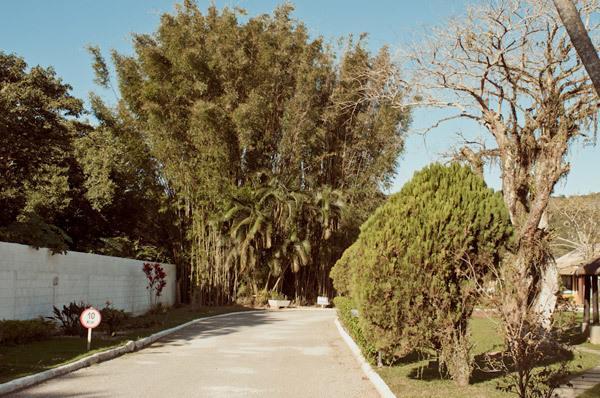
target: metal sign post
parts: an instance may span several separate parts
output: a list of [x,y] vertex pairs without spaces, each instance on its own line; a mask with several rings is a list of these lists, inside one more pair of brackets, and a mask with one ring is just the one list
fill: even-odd
[[100,324],[101,320],[101,313],[96,309],[92,307],[89,307],[82,312],[80,316],[80,322],[83,327],[87,329],[87,349],[89,352],[91,346],[92,329],[96,327]]

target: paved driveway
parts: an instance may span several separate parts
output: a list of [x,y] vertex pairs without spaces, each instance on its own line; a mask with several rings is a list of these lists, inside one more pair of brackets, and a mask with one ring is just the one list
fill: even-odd
[[321,397],[365,398],[378,396],[337,331],[334,322],[335,314],[334,310],[284,310],[236,314],[211,320],[191,326],[140,351],[89,367],[30,388],[12,396],[21,397],[227,397]]

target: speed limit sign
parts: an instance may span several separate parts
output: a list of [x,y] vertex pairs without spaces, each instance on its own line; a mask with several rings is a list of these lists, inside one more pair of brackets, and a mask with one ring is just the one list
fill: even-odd
[[80,316],[80,322],[83,327],[88,329],[92,329],[96,327],[100,324],[101,320],[101,313],[96,309],[92,307],[89,307],[82,312]]
[[87,347],[88,351],[90,350],[92,329],[96,327],[100,324],[101,320],[101,313],[96,309],[92,307],[89,307],[82,312],[80,316],[80,322],[82,326],[88,330],[87,337]]

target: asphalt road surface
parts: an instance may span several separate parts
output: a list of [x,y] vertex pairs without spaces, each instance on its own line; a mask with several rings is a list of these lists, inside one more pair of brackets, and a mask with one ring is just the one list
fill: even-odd
[[280,310],[237,314],[209,320],[186,328],[142,350],[65,375],[11,395],[13,397],[145,397],[326,397],[361,398],[378,397],[377,393],[363,373],[348,347],[339,335],[334,323],[335,314],[334,310]]

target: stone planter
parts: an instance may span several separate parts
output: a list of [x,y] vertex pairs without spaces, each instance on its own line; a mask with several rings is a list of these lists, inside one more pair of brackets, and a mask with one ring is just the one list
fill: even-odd
[[600,344],[600,325],[591,325],[590,330],[589,336],[591,345],[592,344],[596,344],[596,345]]
[[269,299],[268,301],[269,307],[275,309],[284,308],[289,306],[291,302],[290,300],[279,300]]

